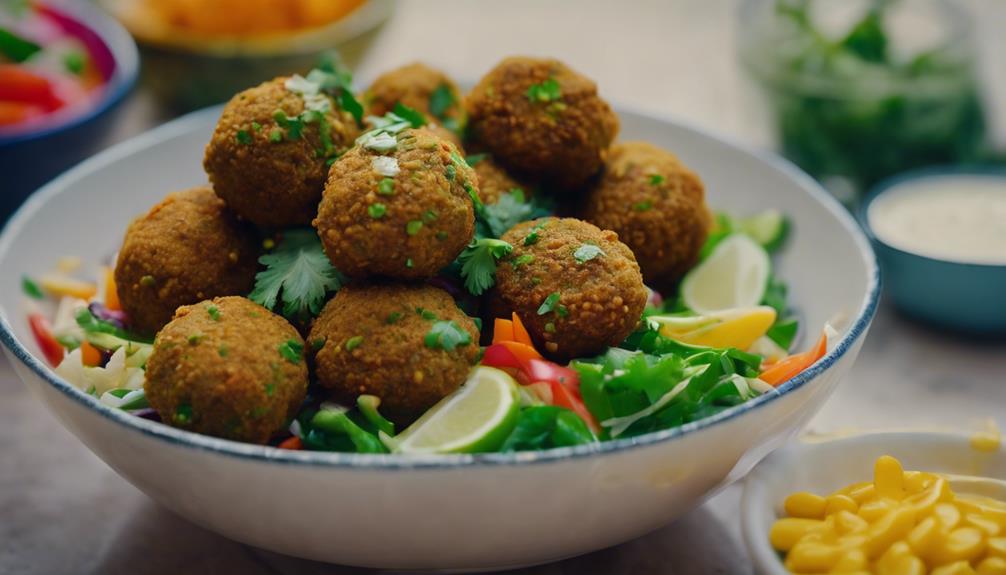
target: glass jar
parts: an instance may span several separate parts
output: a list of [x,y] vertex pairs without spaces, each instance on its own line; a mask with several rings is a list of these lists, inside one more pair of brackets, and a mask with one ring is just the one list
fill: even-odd
[[958,5],[946,0],[748,0],[742,5],[739,48],[742,64],[765,90],[781,153],[818,179],[846,205],[854,204],[859,193],[885,177],[917,166],[979,162],[984,151],[985,118],[978,88],[972,23]]

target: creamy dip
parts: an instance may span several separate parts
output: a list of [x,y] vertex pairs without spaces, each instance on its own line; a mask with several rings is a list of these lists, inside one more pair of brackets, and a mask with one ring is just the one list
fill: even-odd
[[878,239],[895,248],[936,259],[965,263],[990,264],[1006,264],[1006,178],[993,176],[971,175],[948,175],[906,181],[885,191],[871,203],[867,215],[870,227]]

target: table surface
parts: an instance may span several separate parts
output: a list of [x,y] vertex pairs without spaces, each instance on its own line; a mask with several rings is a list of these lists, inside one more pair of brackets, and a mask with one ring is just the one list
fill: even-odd
[[[752,88],[738,68],[734,54],[736,4],[726,0],[655,1],[635,3],[551,1],[465,2],[403,2],[360,62],[357,76],[363,85],[383,69],[420,58],[460,78],[475,78],[505,53],[555,55],[597,80],[604,95],[617,104],[674,116],[761,146],[770,143],[764,117],[748,96]],[[194,525],[161,508],[115,474],[60,425],[22,386],[5,360],[0,360],[0,561],[0,573],[205,574],[361,573],[365,570],[321,564],[278,555],[235,543]],[[994,417],[1006,425],[1006,343],[958,339],[914,324],[882,305],[855,368],[810,426],[813,431],[946,426],[976,428],[982,418]],[[751,573],[737,523],[740,487],[734,485],[671,525],[635,541],[574,559],[521,571],[536,574],[585,573]],[[989,55],[1006,53],[1006,4],[995,0],[971,0],[968,6],[980,15],[978,35],[992,101],[1006,102],[1006,76]],[[163,113],[142,89],[132,96],[122,122],[108,143],[134,135],[163,120]],[[992,124],[1002,142],[1004,107],[998,108]],[[430,34],[439,27],[451,34]]]

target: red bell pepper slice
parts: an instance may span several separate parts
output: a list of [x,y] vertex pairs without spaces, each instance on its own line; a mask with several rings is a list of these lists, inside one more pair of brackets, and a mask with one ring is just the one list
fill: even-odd
[[35,339],[42,353],[51,366],[55,367],[62,361],[65,351],[53,335],[51,329],[48,319],[44,316],[37,313],[33,313],[28,316],[29,325]]

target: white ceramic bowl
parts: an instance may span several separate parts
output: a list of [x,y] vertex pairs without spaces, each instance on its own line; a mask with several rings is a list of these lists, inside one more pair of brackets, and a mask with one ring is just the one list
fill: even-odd
[[779,159],[747,150],[697,130],[664,119],[622,111],[623,139],[644,139],[674,151],[705,180],[711,205],[740,214],[778,206],[793,218],[793,234],[776,270],[786,281],[808,327],[815,331],[841,313],[848,319],[839,342],[820,362],[773,393],[683,427],[601,444],[528,453],[413,457],[290,451],[238,443],[182,431],[105,407],[53,374],[40,358],[21,312],[20,276],[44,272],[61,256],[73,253],[98,259],[116,251],[128,222],[171,191],[202,183],[201,155],[220,111],[218,107],[190,115],[90,159],[37,192],[7,224],[0,241],[0,335],[17,373],[70,430],[116,471],[155,500],[196,523],[235,540],[274,551],[317,560],[372,567],[420,569],[494,569],[551,561],[614,545],[663,526],[746,473],[758,461],[797,432],[821,406],[853,364],[877,305],[879,282],[873,251],[849,214],[808,177]]
[[796,441],[766,458],[746,479],[742,501],[742,532],[757,572],[762,575],[790,575],[767,539],[772,522],[782,515],[782,507],[786,496],[795,491],[809,491],[820,494],[830,493],[850,483],[872,479],[874,462],[882,455],[891,455],[900,460],[905,469],[995,478],[1006,478],[1006,452],[1002,448],[991,453],[972,449],[969,435],[935,432],[886,432],[854,435],[829,439],[816,439]]

